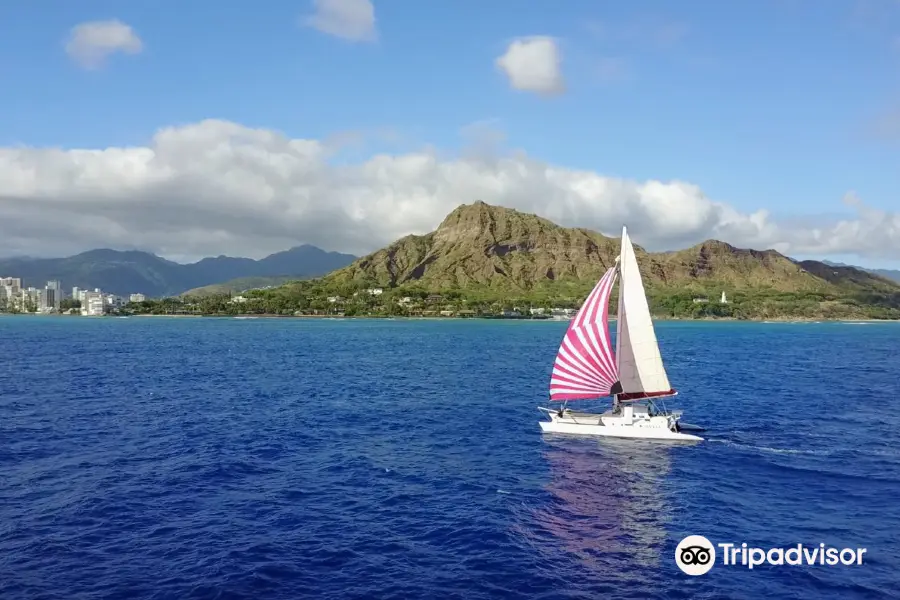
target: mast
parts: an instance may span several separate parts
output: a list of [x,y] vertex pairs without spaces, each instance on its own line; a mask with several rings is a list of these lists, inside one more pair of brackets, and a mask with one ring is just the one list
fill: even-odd
[[671,386],[661,357],[644,288],[635,253],[625,227],[623,226],[618,267],[620,284],[617,316],[616,355],[617,369],[622,392],[616,396],[615,402],[673,395],[677,393]]
[[[619,290],[616,314],[617,315],[616,324],[616,347],[615,351],[616,359],[616,369],[621,374],[620,360],[623,335],[623,324],[626,317],[623,303],[624,301],[624,285],[621,274],[622,247],[620,244],[620,254],[616,259],[616,268],[619,275]],[[613,396],[613,410],[619,405],[619,393]],[[626,233],[625,226],[623,224],[622,244],[624,244]],[[621,376],[620,379],[620,392],[624,391],[621,385]]]

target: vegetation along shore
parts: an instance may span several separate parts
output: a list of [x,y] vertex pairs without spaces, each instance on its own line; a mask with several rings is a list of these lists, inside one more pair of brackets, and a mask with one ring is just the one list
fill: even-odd
[[[435,231],[421,236],[408,236],[319,278],[289,282],[237,294],[221,293],[221,287],[198,288],[175,298],[148,301],[129,307],[136,314],[170,314],[179,312],[212,315],[305,315],[387,317],[560,318],[571,316],[604,272],[615,262],[619,240],[581,228],[563,228],[541,217],[476,201],[453,210]],[[795,261],[773,250],[742,250],[720,241],[710,240],[681,251],[652,253],[636,248],[653,316],[665,319],[821,320],[900,319],[900,283],[856,268],[831,265],[816,261]],[[614,315],[618,298],[614,293],[609,311]]]
[[[117,310],[119,314],[140,315],[490,318],[569,319],[604,272],[615,263],[619,240],[581,228],[563,228],[541,217],[477,202],[457,207],[431,234],[403,237],[388,246],[319,277],[293,281],[259,279],[260,288],[235,293],[225,284],[196,288],[179,295],[133,302]],[[817,261],[796,261],[773,250],[744,250],[714,239],[683,250],[652,253],[635,247],[652,314],[658,319],[749,320],[900,320],[900,283],[874,273]],[[614,316],[618,299],[615,292],[609,307]]]

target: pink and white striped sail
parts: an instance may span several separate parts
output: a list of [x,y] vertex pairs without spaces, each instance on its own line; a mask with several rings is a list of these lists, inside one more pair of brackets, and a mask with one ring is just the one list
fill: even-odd
[[608,270],[592,291],[571,323],[560,346],[553,368],[550,384],[550,400],[557,401],[596,398],[611,395],[614,386],[618,387],[618,369],[608,324],[609,300],[617,275],[617,270],[614,266]]

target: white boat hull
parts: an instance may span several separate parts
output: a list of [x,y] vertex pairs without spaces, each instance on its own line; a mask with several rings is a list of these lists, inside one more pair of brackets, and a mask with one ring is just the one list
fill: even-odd
[[624,438],[646,439],[680,441],[704,441],[701,437],[687,433],[675,432],[665,428],[656,429],[632,427],[613,427],[601,425],[579,424],[549,421],[539,421],[542,432]]
[[704,441],[701,437],[678,430],[677,423],[680,414],[651,415],[646,412],[646,406],[625,406],[620,412],[607,412],[602,414],[580,413],[566,410],[563,414],[546,408],[540,409],[548,413],[550,421],[539,421],[542,432],[624,438],[662,440],[673,441]]

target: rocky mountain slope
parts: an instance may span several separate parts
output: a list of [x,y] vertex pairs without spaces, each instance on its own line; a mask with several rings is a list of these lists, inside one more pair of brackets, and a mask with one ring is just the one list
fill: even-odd
[[[326,282],[338,284],[353,281],[388,286],[416,283],[433,290],[482,286],[523,290],[579,282],[592,285],[614,262],[619,250],[619,239],[581,228],[564,228],[537,216],[479,202],[459,207],[449,214],[434,232],[420,236],[407,236],[326,276]],[[647,253],[635,243],[635,248],[645,284],[650,289],[675,288],[699,291],[722,289],[767,289],[784,292],[860,293],[865,292],[898,293],[900,284],[857,268],[831,266],[815,261],[797,262],[773,250],[758,251],[736,248],[722,241],[708,240],[693,247],[673,252]]]

